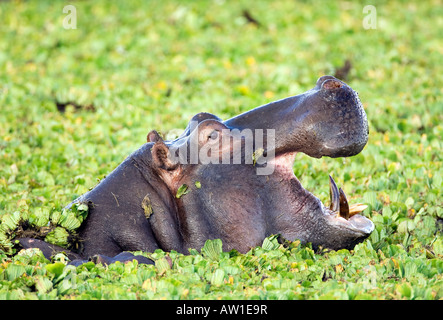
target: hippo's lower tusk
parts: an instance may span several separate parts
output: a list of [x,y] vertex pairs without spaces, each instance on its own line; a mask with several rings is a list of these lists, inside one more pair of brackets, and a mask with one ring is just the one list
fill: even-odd
[[339,215],[347,220],[350,218],[348,201],[344,192],[340,187],[339,190],[340,198],[339,196],[340,202],[340,208]]
[[359,204],[359,203],[357,204],[351,204],[349,207],[349,216],[351,217],[356,214],[361,212],[367,208],[368,206],[364,204]]
[[330,210],[333,212],[337,212],[339,216],[344,218],[348,220],[348,219],[356,214],[361,212],[367,208],[368,206],[364,204],[359,204],[361,203],[349,205],[346,196],[344,192],[340,187],[339,189],[333,179],[329,174],[330,196]]
[[339,211],[340,205],[340,198],[339,191],[335,182],[331,176],[329,175],[330,195],[330,210],[334,212]]
[[331,176],[329,176],[330,188],[330,210],[334,212],[338,212],[338,216],[345,218],[347,221],[350,217],[350,212],[348,202],[346,196],[344,192],[341,188],[338,188],[335,182]]

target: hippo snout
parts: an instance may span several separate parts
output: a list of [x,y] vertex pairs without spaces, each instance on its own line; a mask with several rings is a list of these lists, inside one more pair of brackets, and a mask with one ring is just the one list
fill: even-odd
[[310,101],[310,109],[306,112],[310,115],[306,119],[305,128],[309,131],[305,133],[312,138],[309,149],[306,149],[306,153],[314,157],[320,157],[324,156],[333,157],[346,157],[355,155],[362,151],[368,140],[368,124],[366,115],[357,93],[345,83],[332,76],[322,76],[317,81],[313,95],[309,97]]
[[368,124],[366,115],[357,93],[352,88],[342,81],[330,75],[325,75],[318,79],[314,88],[302,94],[279,100],[241,114],[224,122],[229,128],[242,130],[246,128],[253,130],[258,129],[270,129],[275,131],[275,155],[287,152],[302,152],[312,157],[319,158],[324,156],[333,157],[346,157],[355,155],[362,151],[368,140]]

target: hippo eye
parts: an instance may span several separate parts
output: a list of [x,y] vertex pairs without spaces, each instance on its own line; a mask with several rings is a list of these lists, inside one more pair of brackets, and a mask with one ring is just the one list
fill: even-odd
[[218,138],[219,134],[219,132],[215,130],[208,136],[209,139],[216,140]]

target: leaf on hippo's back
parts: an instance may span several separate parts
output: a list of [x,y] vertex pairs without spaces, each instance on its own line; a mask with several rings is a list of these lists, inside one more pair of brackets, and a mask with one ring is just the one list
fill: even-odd
[[222,241],[219,239],[216,239],[212,240],[206,240],[205,244],[201,250],[201,252],[204,256],[209,258],[213,260],[218,260],[222,251]]
[[52,223],[56,225],[59,221],[61,216],[61,212],[59,211],[53,211],[51,214],[50,219]]
[[252,153],[252,159],[254,167],[256,165],[257,161],[263,154],[264,153],[264,149],[262,148],[260,148],[256,150]]
[[189,191],[188,186],[185,184],[181,185],[178,189],[176,194],[176,198],[179,198],[184,195],[188,193]]
[[79,227],[81,224],[80,220],[75,216],[75,213],[70,210],[63,210],[59,221],[59,225],[69,230],[73,230]]
[[46,261],[46,259],[43,254],[41,250],[38,248],[29,248],[27,249],[23,249],[18,252],[13,259],[23,262],[27,263],[31,262],[31,261],[35,263],[39,261],[41,262]]
[[88,211],[88,205],[85,203],[79,202],[81,203],[76,203],[77,211]]
[[47,234],[45,241],[59,246],[66,246],[68,243],[68,239],[69,233],[65,229],[60,227],[56,227],[54,230]]
[[200,189],[201,187],[201,182],[199,181],[195,181],[195,185],[197,189]]
[[34,224],[39,227],[43,227],[48,225],[49,220],[50,216],[50,212],[48,208],[44,208],[40,207],[41,208],[37,208],[34,215],[35,217],[33,220]]
[[150,198],[149,198],[147,194],[143,199],[141,205],[144,211],[144,216],[145,214],[146,219],[150,219],[149,218],[153,212],[153,211]]
[[78,202],[73,205],[73,210],[71,211],[75,212],[76,219],[77,218],[80,222],[80,223],[84,221],[88,215],[89,209],[88,203],[84,202]]

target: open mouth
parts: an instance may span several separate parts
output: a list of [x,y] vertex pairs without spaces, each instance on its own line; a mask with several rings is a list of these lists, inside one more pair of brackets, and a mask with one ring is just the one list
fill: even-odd
[[275,165],[276,170],[283,174],[287,179],[295,182],[297,187],[294,188],[294,192],[306,195],[306,199],[302,201],[304,204],[316,202],[319,205],[314,206],[316,212],[320,212],[325,217],[328,224],[344,231],[355,238],[365,238],[371,234],[374,229],[373,222],[361,214],[367,207],[367,205],[359,203],[350,204],[344,191],[338,187],[333,178],[329,175],[329,186],[330,196],[328,205],[323,204],[317,197],[303,187],[295,175],[292,168],[295,158],[296,152],[292,153],[282,154],[275,158]]

